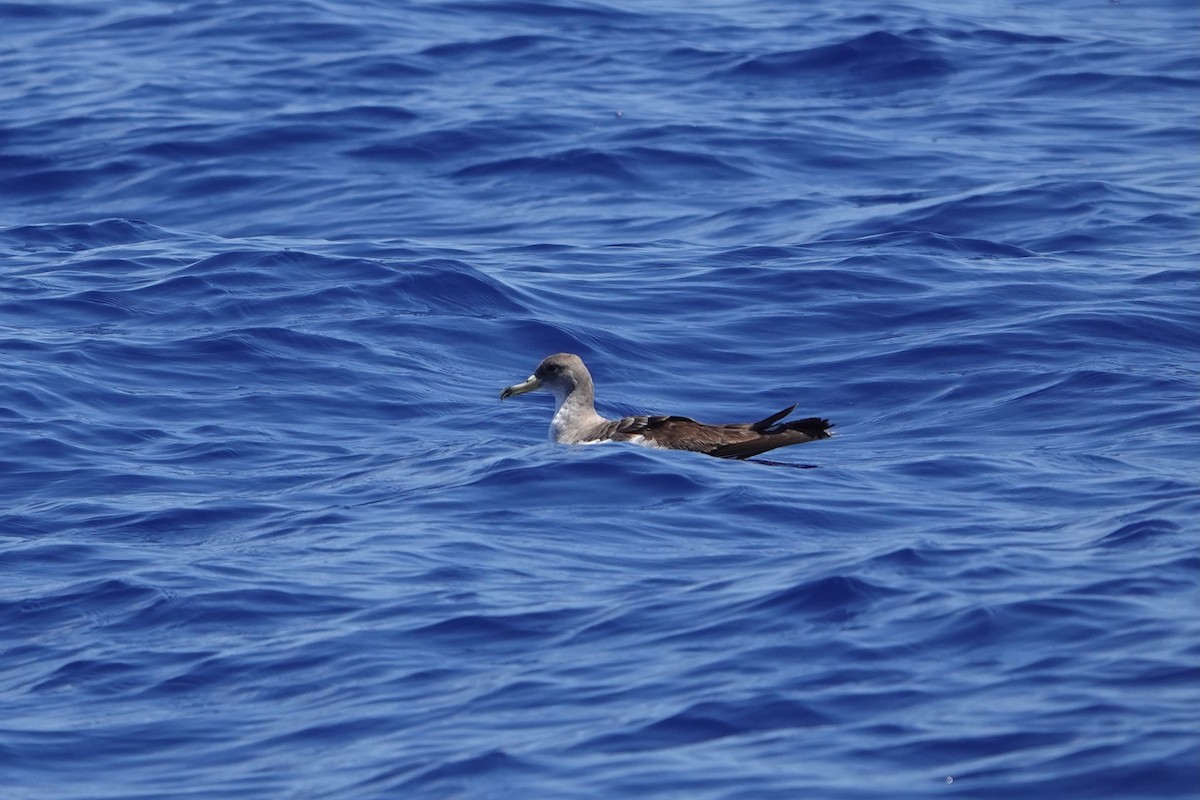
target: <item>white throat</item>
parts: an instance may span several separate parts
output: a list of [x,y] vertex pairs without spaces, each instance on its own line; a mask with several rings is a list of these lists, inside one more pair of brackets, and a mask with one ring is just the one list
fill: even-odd
[[592,403],[582,396],[582,392],[573,392],[561,397],[556,391],[556,409],[550,424],[549,436],[552,441],[563,443],[579,443],[589,441],[592,433],[604,420],[597,414]]

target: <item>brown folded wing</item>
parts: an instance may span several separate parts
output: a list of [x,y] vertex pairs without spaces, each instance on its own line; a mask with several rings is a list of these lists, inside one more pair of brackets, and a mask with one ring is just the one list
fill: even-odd
[[623,440],[639,436],[661,448],[696,451],[723,458],[745,459],[781,447],[830,437],[830,422],[816,417],[788,422],[779,422],[796,408],[792,406],[755,423],[710,425],[682,416],[638,416],[622,418],[607,424],[597,438]]

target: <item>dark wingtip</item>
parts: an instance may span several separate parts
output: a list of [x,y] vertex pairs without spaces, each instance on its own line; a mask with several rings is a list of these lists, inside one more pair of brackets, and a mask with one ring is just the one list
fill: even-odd
[[786,423],[782,427],[786,430],[792,430],[800,432],[817,439],[831,438],[832,434],[831,429],[834,425],[827,419],[814,417]]

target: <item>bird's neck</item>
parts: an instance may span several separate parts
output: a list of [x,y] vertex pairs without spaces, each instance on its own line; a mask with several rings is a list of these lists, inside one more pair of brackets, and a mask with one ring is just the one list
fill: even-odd
[[550,425],[550,438],[554,441],[562,443],[576,443],[589,440],[589,433],[605,421],[596,411],[594,405],[594,390],[590,384],[577,385],[571,392],[562,395],[556,394],[556,409]]

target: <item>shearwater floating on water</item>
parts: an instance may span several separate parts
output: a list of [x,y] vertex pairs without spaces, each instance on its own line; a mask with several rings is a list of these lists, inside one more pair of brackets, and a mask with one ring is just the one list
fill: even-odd
[[829,438],[831,425],[828,420],[814,417],[787,422],[780,421],[794,410],[795,405],[754,423],[705,424],[683,416],[633,416],[610,420],[600,416],[594,408],[594,383],[588,370],[577,354],[559,353],[545,358],[528,380],[501,390],[500,400],[544,388],[555,396],[557,405],[550,427],[551,438],[558,443],[583,444],[610,441],[626,441],[653,448],[696,451],[723,458],[744,459],[781,447]]

